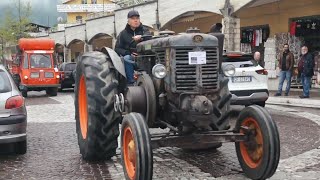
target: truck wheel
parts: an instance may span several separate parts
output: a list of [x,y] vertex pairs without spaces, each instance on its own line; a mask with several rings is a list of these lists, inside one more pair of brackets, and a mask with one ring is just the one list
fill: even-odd
[[271,117],[265,109],[259,106],[253,105],[242,110],[238,118],[236,125],[236,131],[248,135],[248,141],[235,143],[237,155],[238,159],[243,170],[246,176],[252,179],[265,179],[271,177],[275,172],[278,166],[280,154],[280,144],[279,135],[277,127],[275,123]]
[[115,77],[116,71],[111,67],[112,65],[107,56],[99,52],[91,52],[83,55],[82,59],[77,64],[75,90],[75,107],[76,129],[78,139],[78,143],[83,159],[88,160],[102,160],[109,159],[116,154],[116,149],[118,146],[117,138],[119,134],[119,126],[122,116],[114,111],[114,95],[117,94],[118,81]]
[[122,124],[121,131],[121,150],[122,164],[124,172],[126,179],[135,180],[141,180],[139,179],[147,180],[151,180],[153,173],[153,158],[151,144],[150,134],[145,119],[141,114],[137,113],[130,113],[124,117]]
[[28,95],[26,90],[22,90],[21,92],[23,97],[25,97],[25,99]]
[[27,140],[26,140],[19,142],[15,143],[15,145],[14,149],[16,154],[25,154],[27,150]]
[[51,88],[47,88],[46,90],[46,94],[50,96],[57,96],[58,88],[57,87],[53,87]]

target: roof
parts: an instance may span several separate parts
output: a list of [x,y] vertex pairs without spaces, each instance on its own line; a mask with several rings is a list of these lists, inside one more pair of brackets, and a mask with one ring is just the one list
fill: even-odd
[[49,29],[50,27],[38,24],[34,23],[29,23],[28,25],[39,27],[45,28]]
[[63,0],[62,3],[63,4],[67,3],[73,0]]

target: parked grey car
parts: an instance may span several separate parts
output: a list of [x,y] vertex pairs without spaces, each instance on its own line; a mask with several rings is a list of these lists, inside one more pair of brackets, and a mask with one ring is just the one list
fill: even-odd
[[13,144],[16,154],[25,154],[27,149],[27,137],[26,133],[27,121],[27,113],[24,100],[14,82],[11,76],[4,66],[0,64],[0,144],[9,144],[7,145]]

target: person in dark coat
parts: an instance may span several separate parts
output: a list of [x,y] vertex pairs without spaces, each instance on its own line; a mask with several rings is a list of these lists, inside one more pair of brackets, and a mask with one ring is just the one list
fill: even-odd
[[304,45],[301,49],[301,55],[302,53],[300,60],[298,64],[298,68],[301,79],[301,82],[303,86],[303,95],[299,96],[301,98],[309,98],[309,93],[311,85],[311,81],[312,77],[314,74],[314,68],[315,64],[314,59],[311,53],[308,52],[308,47]]
[[280,70],[280,75],[278,89],[277,94],[276,92],[275,96],[281,96],[282,92],[283,84],[286,79],[287,83],[286,89],[285,93],[285,96],[288,96],[291,86],[291,80],[294,62],[294,55],[289,50],[289,46],[288,44],[284,44],[284,51],[280,54],[278,66],[281,71]]
[[123,57],[124,61],[126,75],[128,84],[133,84],[134,82],[134,67],[135,63],[134,61],[134,57],[138,55],[133,49],[135,49],[137,45],[142,39],[142,35],[149,34],[149,33],[148,29],[144,27],[140,21],[140,16],[138,12],[134,10],[130,10],[127,17],[128,18],[128,22],[124,30],[120,32],[119,37],[118,35],[115,47],[115,50],[117,54]]

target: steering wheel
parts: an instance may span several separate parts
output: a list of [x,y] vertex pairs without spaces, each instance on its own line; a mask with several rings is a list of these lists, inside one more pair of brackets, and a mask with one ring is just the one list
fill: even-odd
[[[141,41],[144,41],[152,39],[152,35],[142,35],[141,37]],[[130,47],[131,45],[132,44],[136,41],[134,40],[133,39],[130,43]]]

